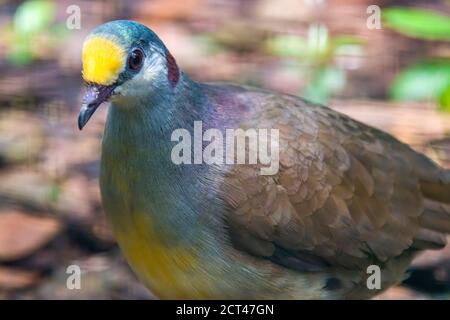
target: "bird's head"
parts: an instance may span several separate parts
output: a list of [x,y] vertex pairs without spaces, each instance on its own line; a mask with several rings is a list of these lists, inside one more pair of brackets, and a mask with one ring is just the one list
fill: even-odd
[[156,34],[145,26],[135,22],[123,20],[119,20],[106,23],[94,29],[84,42],[82,51],[83,77],[88,86],[84,96],[78,120],[78,125],[81,130],[101,103],[107,100],[116,101],[118,105],[133,105],[133,100],[138,100],[148,96],[154,95],[163,90],[169,90],[175,87],[181,75],[174,59]]

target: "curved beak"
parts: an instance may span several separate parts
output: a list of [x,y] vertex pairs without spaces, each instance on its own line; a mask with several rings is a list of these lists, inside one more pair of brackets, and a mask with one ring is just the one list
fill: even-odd
[[78,119],[78,126],[80,130],[84,127],[97,108],[99,107],[101,103],[105,102],[111,95],[116,86],[115,85],[105,86],[93,85],[89,85],[87,89],[83,98]]

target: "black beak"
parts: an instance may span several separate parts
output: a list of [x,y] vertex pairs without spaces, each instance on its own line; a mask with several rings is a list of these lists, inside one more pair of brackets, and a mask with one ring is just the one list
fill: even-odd
[[90,85],[87,89],[83,98],[78,119],[78,126],[80,130],[84,127],[97,108],[110,97],[112,93],[115,88],[115,85],[106,86]]

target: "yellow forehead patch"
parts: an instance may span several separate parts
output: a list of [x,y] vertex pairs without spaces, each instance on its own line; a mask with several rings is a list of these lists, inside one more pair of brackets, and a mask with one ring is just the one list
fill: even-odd
[[117,44],[111,40],[98,36],[96,36],[89,39],[84,43],[82,53],[83,73],[83,77],[85,81],[103,85],[111,85],[117,78],[124,66],[125,54],[123,49]]

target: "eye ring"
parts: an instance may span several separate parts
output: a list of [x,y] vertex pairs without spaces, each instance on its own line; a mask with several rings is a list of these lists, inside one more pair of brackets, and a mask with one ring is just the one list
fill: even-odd
[[144,58],[144,54],[141,49],[137,48],[133,49],[128,58],[127,62],[128,68],[134,71],[138,71],[142,67]]

